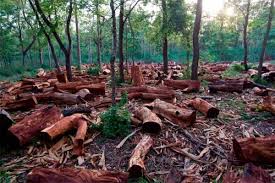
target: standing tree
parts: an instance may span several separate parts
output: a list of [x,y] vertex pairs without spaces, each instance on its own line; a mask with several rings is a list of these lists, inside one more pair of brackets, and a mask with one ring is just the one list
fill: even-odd
[[162,47],[163,63],[163,70],[165,74],[168,74],[168,38],[167,40],[168,32],[168,15],[167,11],[166,0],[162,0],[162,12],[163,16],[162,23]]
[[78,11],[77,0],[75,0],[74,4],[75,22],[76,30],[76,34],[77,50],[77,56],[78,64],[78,68],[81,72],[81,64],[82,66],[81,55],[80,41],[79,26],[78,15]]
[[114,105],[116,101],[115,99],[116,97],[116,88],[115,79],[116,81],[115,74],[115,62],[116,58],[117,44],[117,38],[116,21],[116,14],[114,4],[114,0],[111,0],[110,3],[111,12],[112,18],[112,49],[110,61],[111,67],[111,77],[112,95],[112,104]]
[[274,0],[271,0],[271,3],[270,8],[268,21],[267,26],[266,32],[264,38],[262,45],[262,48],[259,60],[258,73],[258,77],[261,78],[262,72],[262,70],[264,59],[266,47],[269,35],[272,23],[273,14],[274,8]]
[[202,0],[198,0],[197,2],[196,9],[196,16],[194,25],[193,36],[193,57],[192,68],[191,79],[194,80],[198,80],[198,67],[200,54],[199,41],[199,34],[201,25],[202,9]]

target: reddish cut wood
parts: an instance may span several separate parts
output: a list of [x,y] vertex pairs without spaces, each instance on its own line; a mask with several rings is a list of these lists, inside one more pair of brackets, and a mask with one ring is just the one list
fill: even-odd
[[263,106],[262,104],[263,109],[270,112],[274,115],[275,115],[275,97],[269,96],[267,96],[263,98]]
[[131,73],[133,84],[133,86],[141,86],[145,84],[143,76],[139,66],[137,65],[133,65],[131,68]]
[[[61,90],[69,91],[73,93],[74,93],[80,90],[79,87],[77,90],[77,87],[82,86],[87,86],[92,84],[97,83],[95,79],[95,82],[91,81],[86,81],[86,80],[84,81],[79,81],[64,83],[56,83],[55,86],[56,89]],[[81,89],[83,89],[82,87]]]
[[239,161],[244,162],[250,162],[264,164],[274,165],[275,163],[275,150],[274,152],[275,146],[275,135],[271,135],[271,136],[264,137],[250,138],[245,138],[236,140],[235,138],[233,141],[233,148],[235,156]]
[[86,135],[87,129],[87,123],[86,121],[81,114],[73,114],[75,115],[68,116],[63,118],[51,126],[48,127],[42,130],[41,133],[49,139],[53,139],[69,131],[74,128],[78,129],[77,130],[77,133],[75,138],[74,139],[74,145],[73,154],[79,156],[84,154],[83,145],[84,140]]
[[171,95],[175,96],[176,94],[174,90],[170,87],[155,87],[144,86],[140,87],[130,87],[125,89],[124,88],[122,92],[127,92],[128,94],[133,93],[151,93],[156,94]]
[[146,104],[145,106],[152,107],[153,109],[152,111],[174,123],[178,125],[183,128],[185,128],[192,125],[196,120],[196,111],[191,110],[179,107],[161,100],[160,99],[156,99],[155,101],[150,104]]
[[143,121],[142,127],[145,132],[150,133],[159,133],[161,131],[162,125],[161,119],[154,113],[149,109],[146,107],[138,107],[140,108],[136,108],[133,113],[134,113],[135,117]]
[[244,89],[245,81],[243,80],[220,80],[209,84],[208,86],[210,93],[214,93],[219,91],[226,92],[235,92],[242,93],[242,92]]
[[76,87],[77,92],[78,91],[82,89],[88,89],[92,94],[99,95],[105,95],[105,90],[106,86],[105,82],[101,82],[103,83],[98,83],[86,85],[81,85]]
[[200,87],[200,81],[192,80],[164,80],[164,85],[169,86],[167,87],[171,87],[175,89],[180,89],[186,92],[188,92],[199,91]]
[[129,167],[128,169],[130,178],[131,177],[139,177],[143,175],[144,175],[145,169],[144,160],[146,155],[149,151],[153,144],[153,140],[149,135],[145,135],[140,141],[135,148],[132,153],[132,155],[129,161]]
[[70,105],[83,103],[83,100],[81,100],[81,97],[75,94],[67,93],[49,92],[50,93],[45,93],[37,94],[35,95],[39,103],[47,103],[51,102],[55,104],[66,104]]
[[190,104],[197,110],[201,112],[207,117],[211,118],[215,118],[217,117],[219,113],[219,109],[218,109],[206,101],[200,98],[196,98],[192,100],[191,100]]
[[59,169],[51,168],[35,168],[27,175],[27,179],[26,183],[127,183],[128,181],[128,174],[123,172],[113,172],[109,171],[93,170],[80,169],[66,168]]
[[68,83],[67,74],[64,72],[60,73],[56,73],[56,77],[58,81],[58,82],[63,83]]
[[11,133],[12,137],[11,141],[16,144],[23,145],[24,145],[31,141],[32,138],[38,135],[41,130],[55,123],[60,119],[62,115],[60,110],[58,107],[54,106],[42,106],[42,107],[35,111],[30,115],[27,116],[22,120],[14,125],[10,127],[8,131]]
[[10,111],[21,110],[27,110],[35,107],[38,102],[37,101],[37,100],[35,96],[32,96],[18,100],[8,101],[4,106],[5,109]]

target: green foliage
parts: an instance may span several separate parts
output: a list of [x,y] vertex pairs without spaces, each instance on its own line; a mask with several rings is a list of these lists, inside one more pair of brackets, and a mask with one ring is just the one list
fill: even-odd
[[269,84],[268,81],[267,81],[260,77],[257,76],[253,78],[253,81],[258,84],[264,85],[268,85]]
[[191,78],[191,72],[190,68],[186,68],[186,69],[182,71],[182,76],[179,78],[182,80],[187,80]]
[[269,112],[264,112],[264,111],[253,115],[252,114],[244,113],[246,112],[241,113],[241,119],[245,121],[253,122],[257,122],[266,120],[271,118],[274,116]]
[[130,129],[130,115],[129,111],[125,108],[125,104],[128,102],[127,98],[127,94],[123,94],[119,103],[111,107],[106,111],[100,115],[102,122],[102,124],[98,126],[93,126],[98,129],[102,131],[103,135],[108,138],[113,138],[119,136],[124,136],[128,134]]
[[245,70],[244,66],[240,64],[234,64],[230,66],[222,75],[223,77],[227,77],[231,78],[238,77],[241,73],[242,72]]
[[98,66],[92,66],[87,70],[89,71],[87,71],[89,75],[95,76],[99,76],[100,72],[100,67]]
[[138,177],[140,178],[130,178],[128,181],[128,183],[149,183],[149,182],[146,178],[142,177]]
[[10,183],[11,182],[11,178],[10,177],[6,172],[2,171],[0,171],[0,182],[3,183]]
[[37,68],[35,67],[32,68],[30,65],[30,67],[16,66],[12,67],[9,66],[5,67],[0,67],[0,78],[1,80],[5,80],[16,81],[26,77],[34,77],[37,73]]

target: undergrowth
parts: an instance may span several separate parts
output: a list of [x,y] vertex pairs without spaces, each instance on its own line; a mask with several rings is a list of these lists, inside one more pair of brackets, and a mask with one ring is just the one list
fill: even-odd
[[182,76],[179,78],[182,80],[189,80],[191,77],[191,72],[190,68],[186,68],[186,69],[182,71]]
[[225,71],[224,72],[222,75],[222,77],[227,78],[227,77],[232,78],[238,77],[241,73],[241,72],[245,71],[245,69],[243,65],[239,64],[234,64],[232,65]]
[[128,181],[128,183],[149,183],[149,182],[146,178],[142,177],[138,177],[140,178],[130,178]]
[[265,85],[265,86],[269,84],[269,82],[264,79],[260,77],[257,76],[253,78],[253,81],[258,84]]
[[256,114],[252,114],[244,113],[245,112],[241,113],[241,119],[245,121],[248,121],[254,123],[254,122],[263,121],[271,118],[274,116],[269,112],[263,112]]
[[99,66],[92,66],[88,69],[87,73],[90,75],[95,76],[99,76],[100,72],[100,70],[101,70]]
[[3,183],[10,183],[11,182],[11,178],[10,177],[7,173],[8,172],[2,171],[0,171],[0,182]]
[[125,108],[125,104],[128,102],[127,98],[127,94],[123,94],[119,103],[115,105],[110,107],[107,111],[104,112],[100,115],[102,123],[99,125],[94,125],[91,127],[101,131],[103,135],[107,138],[112,138],[120,136],[124,136],[128,134],[130,130],[130,112]]

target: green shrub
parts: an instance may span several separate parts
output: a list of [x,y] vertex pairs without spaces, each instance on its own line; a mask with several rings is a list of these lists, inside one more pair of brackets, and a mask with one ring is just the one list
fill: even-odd
[[121,99],[121,101],[117,104],[111,107],[106,111],[100,115],[102,122],[103,123],[98,126],[93,126],[98,129],[102,131],[103,135],[108,138],[113,138],[119,136],[124,136],[128,134],[130,130],[130,112],[125,108],[125,104],[128,102],[127,98],[127,94],[124,94]]
[[10,183],[11,181],[10,176],[5,172],[0,172],[0,182],[3,183]]
[[100,72],[100,67],[98,66],[93,66],[89,68],[87,72],[89,75],[95,76],[99,76]]
[[186,68],[186,69],[182,71],[182,77],[179,79],[183,80],[187,80],[191,78],[191,72],[190,68]]
[[245,69],[243,65],[239,64],[234,64],[230,66],[222,75],[224,77],[228,77],[232,78],[237,77],[239,76],[241,72],[245,71]]
[[269,84],[268,81],[267,81],[264,79],[260,77],[256,76],[253,78],[253,81],[258,84],[264,85],[268,85]]

